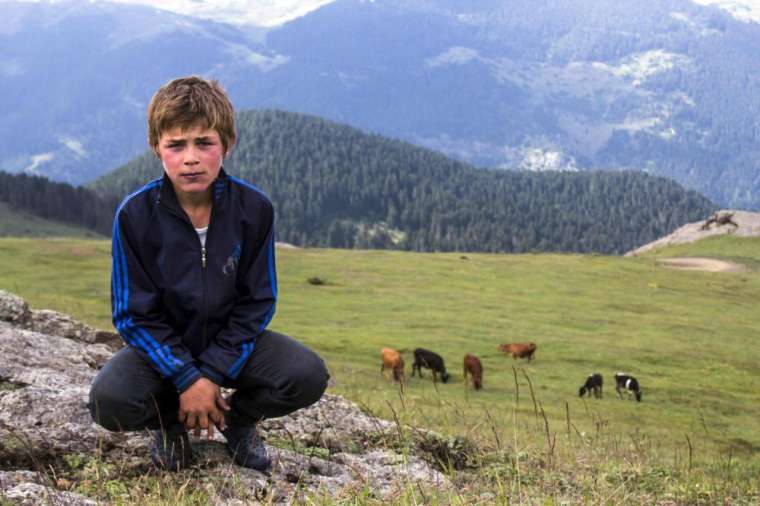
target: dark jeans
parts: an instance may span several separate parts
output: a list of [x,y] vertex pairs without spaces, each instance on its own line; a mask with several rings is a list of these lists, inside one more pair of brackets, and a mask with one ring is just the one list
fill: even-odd
[[[228,415],[228,423],[237,426],[250,426],[263,419],[283,416],[314,403],[320,398],[326,388],[329,377],[324,363],[318,355],[288,336],[267,330],[256,338],[254,350],[237,379],[222,386],[236,389],[230,400],[231,409]],[[116,353],[96,376],[91,387],[88,407],[95,422],[111,431],[129,431],[167,427],[178,424],[179,396],[171,381],[162,377],[128,345]]]

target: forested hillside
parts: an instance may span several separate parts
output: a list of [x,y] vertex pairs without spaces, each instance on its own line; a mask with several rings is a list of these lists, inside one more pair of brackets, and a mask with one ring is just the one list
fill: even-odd
[[[44,177],[21,174],[10,174],[0,170],[0,202],[8,205],[11,209],[25,212],[44,219],[82,227],[100,234],[109,235],[115,206],[118,202],[116,197],[100,196],[85,187],[75,187],[66,183],[53,182]],[[8,231],[18,230],[18,227],[9,227],[8,221],[12,218],[9,211],[7,216],[0,216],[0,221]],[[46,223],[45,228],[50,226]]]
[[[239,115],[238,127],[239,141],[225,169],[256,184],[272,198],[278,213],[278,239],[299,245],[366,248],[395,248],[422,251],[483,251],[498,252],[559,251],[620,253],[664,235],[684,223],[704,218],[716,208],[709,200],[666,179],[633,172],[551,172],[539,173],[481,170],[429,150],[314,117],[276,111],[246,111]],[[152,154],[147,153],[91,185],[106,198],[124,194],[143,183],[162,174],[160,165]]]

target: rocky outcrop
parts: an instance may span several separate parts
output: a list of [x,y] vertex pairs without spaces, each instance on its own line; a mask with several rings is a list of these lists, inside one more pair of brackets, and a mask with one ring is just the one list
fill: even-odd
[[734,210],[722,210],[717,212],[711,217],[702,221],[687,224],[679,228],[672,233],[655,241],[642,246],[625,254],[625,256],[637,256],[646,252],[667,246],[692,242],[714,235],[732,234],[741,237],[760,237],[760,213]]
[[[151,471],[148,456],[150,439],[147,433],[110,433],[92,423],[86,406],[90,382],[113,352],[108,345],[91,342],[95,335],[89,326],[47,311],[44,322],[20,298],[0,293],[0,491],[1,497],[14,503],[92,504],[103,497],[90,498],[67,491],[49,470],[64,472],[70,458],[117,464],[124,477],[136,477]],[[262,422],[260,428],[273,458],[272,472],[265,474],[232,465],[220,435],[213,441],[197,440],[193,446],[198,458],[195,468],[183,472],[205,483],[223,476],[229,481],[232,472],[236,487],[215,487],[214,504],[248,504],[262,498],[275,503],[289,502],[298,494],[326,495],[333,498],[342,497],[352,490],[362,490],[376,499],[391,500],[407,487],[420,483],[426,487],[450,488],[449,479],[434,467],[436,460],[458,461],[445,453],[452,445],[430,432],[402,427],[366,414],[354,404],[339,396],[327,394],[315,405],[282,418]]]
[[12,323],[16,325],[24,325],[30,314],[29,307],[25,300],[9,292],[0,289],[0,321],[4,321]]
[[42,333],[76,340],[85,343],[103,343],[115,350],[122,346],[122,341],[119,335],[114,332],[99,330],[81,322],[76,321],[66,314],[50,310],[30,310],[28,304],[21,298],[7,291],[0,290],[0,321],[6,321],[22,328]]

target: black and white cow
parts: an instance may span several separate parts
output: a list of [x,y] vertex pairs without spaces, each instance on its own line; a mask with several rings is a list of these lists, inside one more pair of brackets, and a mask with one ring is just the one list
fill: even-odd
[[441,380],[444,384],[448,381],[449,375],[446,371],[445,365],[442,357],[436,353],[422,348],[416,348],[414,351],[414,362],[412,368],[412,377],[416,369],[418,375],[421,377],[421,369],[422,367],[431,369],[434,381],[437,381],[437,374],[440,374]]
[[579,396],[582,397],[588,392],[590,397],[592,391],[595,398],[602,398],[603,378],[601,374],[597,373],[592,373],[594,374],[589,375],[585,383],[579,390]]
[[638,402],[641,402],[642,394],[639,384],[636,378],[630,375],[619,372],[615,374],[616,386],[616,391],[622,400],[622,396],[621,389],[625,390],[628,395],[634,394]]

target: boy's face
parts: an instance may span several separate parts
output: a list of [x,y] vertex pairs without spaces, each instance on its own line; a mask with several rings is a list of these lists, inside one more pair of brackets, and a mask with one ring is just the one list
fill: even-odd
[[220,171],[225,153],[224,147],[216,130],[206,128],[200,124],[184,130],[178,127],[162,133],[157,148],[158,155],[163,163],[166,172],[173,185],[175,191],[180,197],[206,192],[217,177]]

